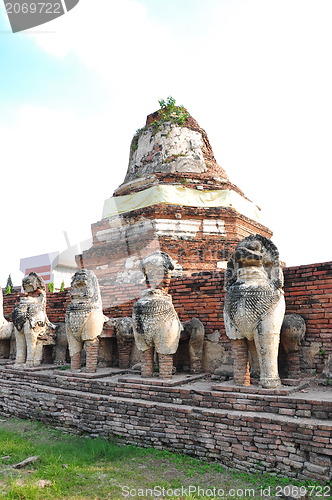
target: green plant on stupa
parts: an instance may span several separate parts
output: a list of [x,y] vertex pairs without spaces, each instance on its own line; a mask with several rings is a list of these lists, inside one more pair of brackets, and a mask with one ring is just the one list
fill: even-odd
[[137,150],[138,146],[138,142],[140,137],[144,131],[152,126],[155,132],[160,129],[163,124],[167,122],[181,126],[185,124],[187,120],[190,115],[184,107],[183,105],[176,106],[176,100],[172,96],[168,96],[166,100],[162,99],[158,100],[160,108],[158,111],[158,118],[148,125],[144,127],[137,130],[132,140],[131,145],[131,150]]

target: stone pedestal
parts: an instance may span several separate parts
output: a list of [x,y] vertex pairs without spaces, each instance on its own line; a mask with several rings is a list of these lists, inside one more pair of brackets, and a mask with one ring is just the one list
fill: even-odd
[[194,373],[200,373],[202,370],[202,360],[200,359],[196,359],[194,360],[190,360],[190,373],[196,374]]
[[118,344],[119,367],[120,368],[125,369],[130,367],[130,362],[133,345],[133,341],[128,341],[130,342],[125,342],[122,344]]
[[288,374],[288,378],[295,379],[299,378],[300,376],[300,352],[298,351],[296,352],[292,352],[288,353],[287,360]]
[[234,383],[238,385],[249,386],[250,384],[250,372],[248,350],[247,343],[247,339],[242,339],[238,340],[232,340],[232,346],[234,358]]
[[97,368],[98,359],[98,355],[99,339],[95,339],[94,341],[90,341],[85,343],[86,351],[86,370],[88,373],[92,373],[96,372]]
[[150,348],[144,351],[143,350],[142,357],[141,376],[144,377],[152,377],[154,372],[154,352],[153,348]]
[[79,370],[81,367],[81,352],[80,352],[73,354],[71,357],[71,369],[74,370]]
[[160,354],[158,355],[159,359],[159,377],[162,379],[172,379],[173,361],[173,355],[166,355]]

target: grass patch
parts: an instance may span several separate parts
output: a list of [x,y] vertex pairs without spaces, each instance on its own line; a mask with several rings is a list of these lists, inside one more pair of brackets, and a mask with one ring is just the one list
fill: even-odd
[[[299,484],[293,481],[260,474],[250,475],[226,471],[220,464],[203,462],[190,457],[170,452],[124,445],[120,442],[66,434],[31,421],[9,419],[1,423],[0,432],[0,497],[6,499],[37,499],[80,500],[91,499],[96,500],[134,498],[161,498],[164,488],[164,498],[173,499],[211,499],[220,497],[213,494],[213,488],[224,491],[222,498],[259,498],[261,490],[269,488],[272,494],[276,485]],[[9,466],[36,454],[40,457],[38,461],[21,469],[15,469]],[[263,498],[277,498],[272,495]]]

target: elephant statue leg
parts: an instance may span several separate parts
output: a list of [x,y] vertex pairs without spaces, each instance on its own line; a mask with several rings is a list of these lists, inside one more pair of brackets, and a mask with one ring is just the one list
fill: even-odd
[[173,355],[171,354],[158,354],[159,362],[159,377],[162,379],[172,379],[173,363]]
[[16,344],[16,355],[15,364],[17,365],[21,365],[25,364],[26,360],[27,352],[25,336],[23,332],[23,327],[22,330],[17,330],[16,328],[14,329]]
[[66,329],[66,333],[68,341],[68,344],[71,361],[71,369],[74,370],[79,370],[81,367],[81,355],[83,343],[75,338],[72,334],[70,329],[67,325]]
[[149,348],[145,350],[144,350],[142,354],[142,359],[141,376],[144,377],[151,377],[153,376],[154,368],[154,352],[153,348]]
[[24,332],[26,343],[27,356],[26,359],[26,366],[29,367],[38,366],[41,364],[42,354],[42,342],[38,341],[38,328],[31,328],[27,321],[24,326]]
[[243,386],[250,386],[250,374],[249,361],[247,339],[240,339],[238,340],[232,340],[232,348],[234,356],[234,380],[235,384]]
[[254,334],[254,339],[258,356],[260,368],[260,385],[264,388],[275,388],[280,387],[281,383],[278,371],[278,357],[280,338],[280,333],[285,311],[285,303],[283,298],[279,301],[270,315],[269,315],[259,323]]
[[86,355],[86,371],[89,373],[95,373],[97,369],[98,357],[99,338],[94,339],[96,340],[90,341],[86,341],[85,343]]
[[262,325],[259,325],[254,335],[254,338],[260,366],[260,385],[264,388],[278,388],[281,384],[278,371],[278,355],[280,335],[279,333],[271,333],[267,334]]

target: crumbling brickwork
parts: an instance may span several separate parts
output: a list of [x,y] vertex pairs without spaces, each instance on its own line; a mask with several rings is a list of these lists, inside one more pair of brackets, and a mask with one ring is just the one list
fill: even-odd
[[89,250],[83,252],[82,259],[83,265],[94,271],[100,281],[107,279],[119,272],[124,271],[127,259],[134,256],[147,255],[147,251],[152,252],[159,249],[169,254],[175,262],[182,266],[183,270],[186,274],[199,271],[214,271],[218,269],[218,262],[227,262],[238,242],[248,235],[258,233],[271,238],[271,231],[264,226],[246,217],[233,209],[216,207],[212,208],[205,208],[174,206],[161,204],[133,211],[120,217],[106,218],[92,225],[93,245]]
[[48,371],[36,373],[0,368],[0,413],[44,421],[62,429],[80,433],[86,432],[94,436],[121,436],[128,443],[181,452],[203,459],[215,460],[222,464],[249,472],[265,471],[299,479],[313,479],[323,482],[331,480],[332,434],[332,412],[331,401],[279,395],[240,394],[191,388],[184,386],[171,387],[122,382],[118,380],[89,380]]

